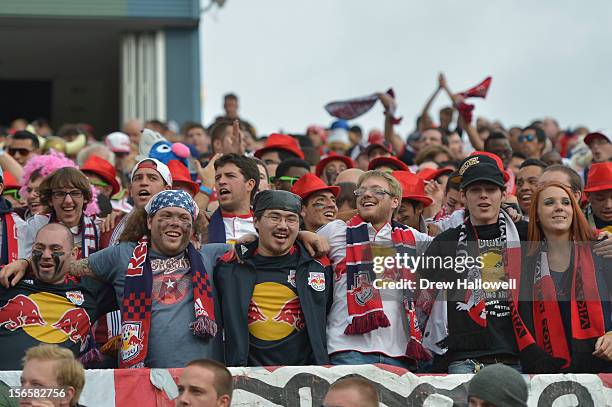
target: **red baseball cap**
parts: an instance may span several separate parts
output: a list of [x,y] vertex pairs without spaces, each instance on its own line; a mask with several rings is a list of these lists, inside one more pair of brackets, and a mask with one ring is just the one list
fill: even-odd
[[601,163],[596,163],[592,164],[589,170],[588,174],[587,183],[584,189],[585,192],[596,192],[601,191],[608,190],[612,189],[612,162],[603,162]]
[[397,170],[402,171],[406,171],[411,172],[407,164],[395,157],[377,157],[369,162],[368,166],[368,170],[373,170],[380,166],[384,165],[388,165],[393,167]]
[[281,134],[271,134],[267,139],[263,147],[254,152],[255,157],[260,158],[266,152],[272,150],[283,150],[293,154],[299,158],[304,160],[304,154],[300,148],[297,140],[289,135]]
[[407,199],[421,202],[426,207],[432,204],[433,199],[425,194],[425,184],[422,178],[408,171],[394,171],[390,174],[397,179],[402,188],[402,199]]
[[173,189],[177,189],[176,188],[175,182],[180,182],[188,184],[192,198],[198,193],[199,189],[199,185],[191,179],[191,177],[188,168],[178,160],[170,160],[167,165],[169,169],[172,174],[173,186],[172,184]]
[[606,133],[599,131],[595,131],[597,132],[592,132],[587,134],[584,139],[584,143],[588,145],[590,145],[591,142],[597,138],[602,138],[608,142],[608,143],[612,143],[611,137],[606,134]]
[[111,185],[112,189],[111,196],[119,192],[121,188],[116,178],[116,169],[111,163],[104,159],[96,155],[91,155],[85,162],[80,169],[83,172],[89,172],[94,174],[98,176]]
[[323,191],[329,191],[337,198],[340,192],[340,187],[336,186],[328,186],[324,181],[314,174],[308,173],[299,178],[299,180],[291,187],[291,192],[299,196],[303,200],[304,200],[311,195],[316,192]]
[[435,180],[443,175],[448,175],[452,173],[454,169],[450,167],[444,167],[436,170],[432,168],[424,168],[415,174],[425,181]]
[[355,163],[350,157],[338,154],[332,151],[324,158],[318,163],[315,170],[315,174],[319,177],[323,174],[324,169],[327,164],[335,160],[344,162],[348,169],[355,167]]

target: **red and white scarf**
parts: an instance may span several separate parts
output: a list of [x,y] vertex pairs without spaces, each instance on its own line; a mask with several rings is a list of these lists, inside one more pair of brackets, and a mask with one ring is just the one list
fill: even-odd
[[[349,317],[349,322],[344,334],[351,335],[363,334],[382,327],[389,327],[391,323],[385,314],[381,297],[379,290],[374,287],[373,282],[376,276],[373,270],[373,242],[369,241],[368,224],[359,215],[355,215],[347,224],[346,241],[347,239],[346,258],[337,267],[346,268],[347,278],[347,302]],[[404,290],[403,303],[409,328],[409,340],[406,351],[406,356],[416,360],[429,360],[431,356],[421,343],[422,335],[417,319],[413,298],[413,293],[408,290]],[[416,242],[413,234],[409,227],[392,221],[391,239],[393,252],[401,255],[416,256]],[[414,279],[414,273],[404,268],[402,274],[395,277],[405,279]]]

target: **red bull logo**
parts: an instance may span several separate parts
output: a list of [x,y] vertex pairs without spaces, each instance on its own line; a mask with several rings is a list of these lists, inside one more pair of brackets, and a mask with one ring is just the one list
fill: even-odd
[[2,307],[0,307],[0,327],[3,327],[11,331],[15,331],[17,329],[30,326],[45,326],[46,323],[36,302],[22,294],[20,294],[11,299]]
[[310,272],[309,275],[308,284],[316,291],[317,291],[321,292],[325,290],[325,274],[322,272]]
[[374,288],[370,281],[369,273],[366,271],[362,271],[357,274],[354,278],[354,282],[352,287],[349,291],[349,295],[354,297],[355,301],[358,305],[363,306],[370,300],[373,298],[374,292]]
[[127,361],[133,358],[139,354],[143,346],[143,342],[141,336],[141,324],[138,322],[134,322],[130,323],[123,323],[122,328],[122,340],[121,357],[123,361]]
[[12,331],[22,328],[25,333],[43,343],[63,343],[68,340],[80,345],[81,351],[85,348],[91,324],[88,314],[84,309],[76,307],[64,297],[47,292],[33,293],[28,296],[20,294],[8,301],[0,310],[0,326]]
[[273,319],[275,321],[285,323],[290,325],[298,331],[304,329],[305,325],[303,312],[302,311],[300,302],[298,297],[295,298],[285,303]]
[[54,327],[65,333],[71,341],[78,344],[80,342],[81,351],[85,348],[90,326],[90,320],[88,315],[82,308],[72,308],[64,313],[57,322],[52,325]]

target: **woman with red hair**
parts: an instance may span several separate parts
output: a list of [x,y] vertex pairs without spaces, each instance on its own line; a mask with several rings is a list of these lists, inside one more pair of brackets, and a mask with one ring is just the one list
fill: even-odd
[[520,298],[519,313],[525,330],[519,340],[519,347],[537,349],[535,353],[531,352],[527,361],[522,359],[523,371],[527,373],[547,372],[554,373],[560,372],[599,373],[611,371],[612,365],[612,320],[610,303],[612,283],[612,262],[593,254],[592,247],[595,236],[572,193],[566,186],[557,182],[550,182],[539,187],[532,198],[529,214],[529,246],[520,277]]

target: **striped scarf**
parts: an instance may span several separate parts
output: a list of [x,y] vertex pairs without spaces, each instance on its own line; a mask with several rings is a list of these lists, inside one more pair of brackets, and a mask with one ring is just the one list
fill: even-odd
[[[95,224],[95,217],[91,217],[82,213],[79,229],[81,233],[81,248],[78,259],[88,258],[92,254],[99,250],[99,234],[97,226]],[[52,213],[49,217],[49,223],[59,222],[56,217],[55,213]]]
[[[345,264],[347,275],[347,302],[349,317],[349,323],[345,331],[345,335],[353,335],[364,334],[379,328],[389,327],[391,323],[384,312],[380,291],[374,287],[373,282],[376,276],[373,270],[373,242],[369,241],[368,224],[359,215],[355,215],[347,224],[346,238],[347,242]],[[406,351],[406,356],[416,360],[427,360],[431,358],[430,354],[421,344],[422,336],[416,316],[416,312],[413,299],[413,293],[408,290],[403,291],[403,304],[409,328],[409,340]],[[413,257],[417,255],[415,238],[410,228],[397,222],[392,222],[392,228],[391,237],[393,254],[405,255]],[[414,279],[414,273],[406,269],[402,269],[401,275],[396,274],[393,278]]]
[[[148,349],[148,340],[151,327],[153,274],[148,253],[148,238],[143,236],[136,246],[126,271],[123,301],[121,309],[122,330],[120,358],[120,368],[143,368]],[[214,305],[211,285],[200,255],[190,242],[186,251],[191,267],[194,299],[195,321],[190,324],[190,328],[197,337],[214,337],[217,332],[217,325],[215,319]]]

